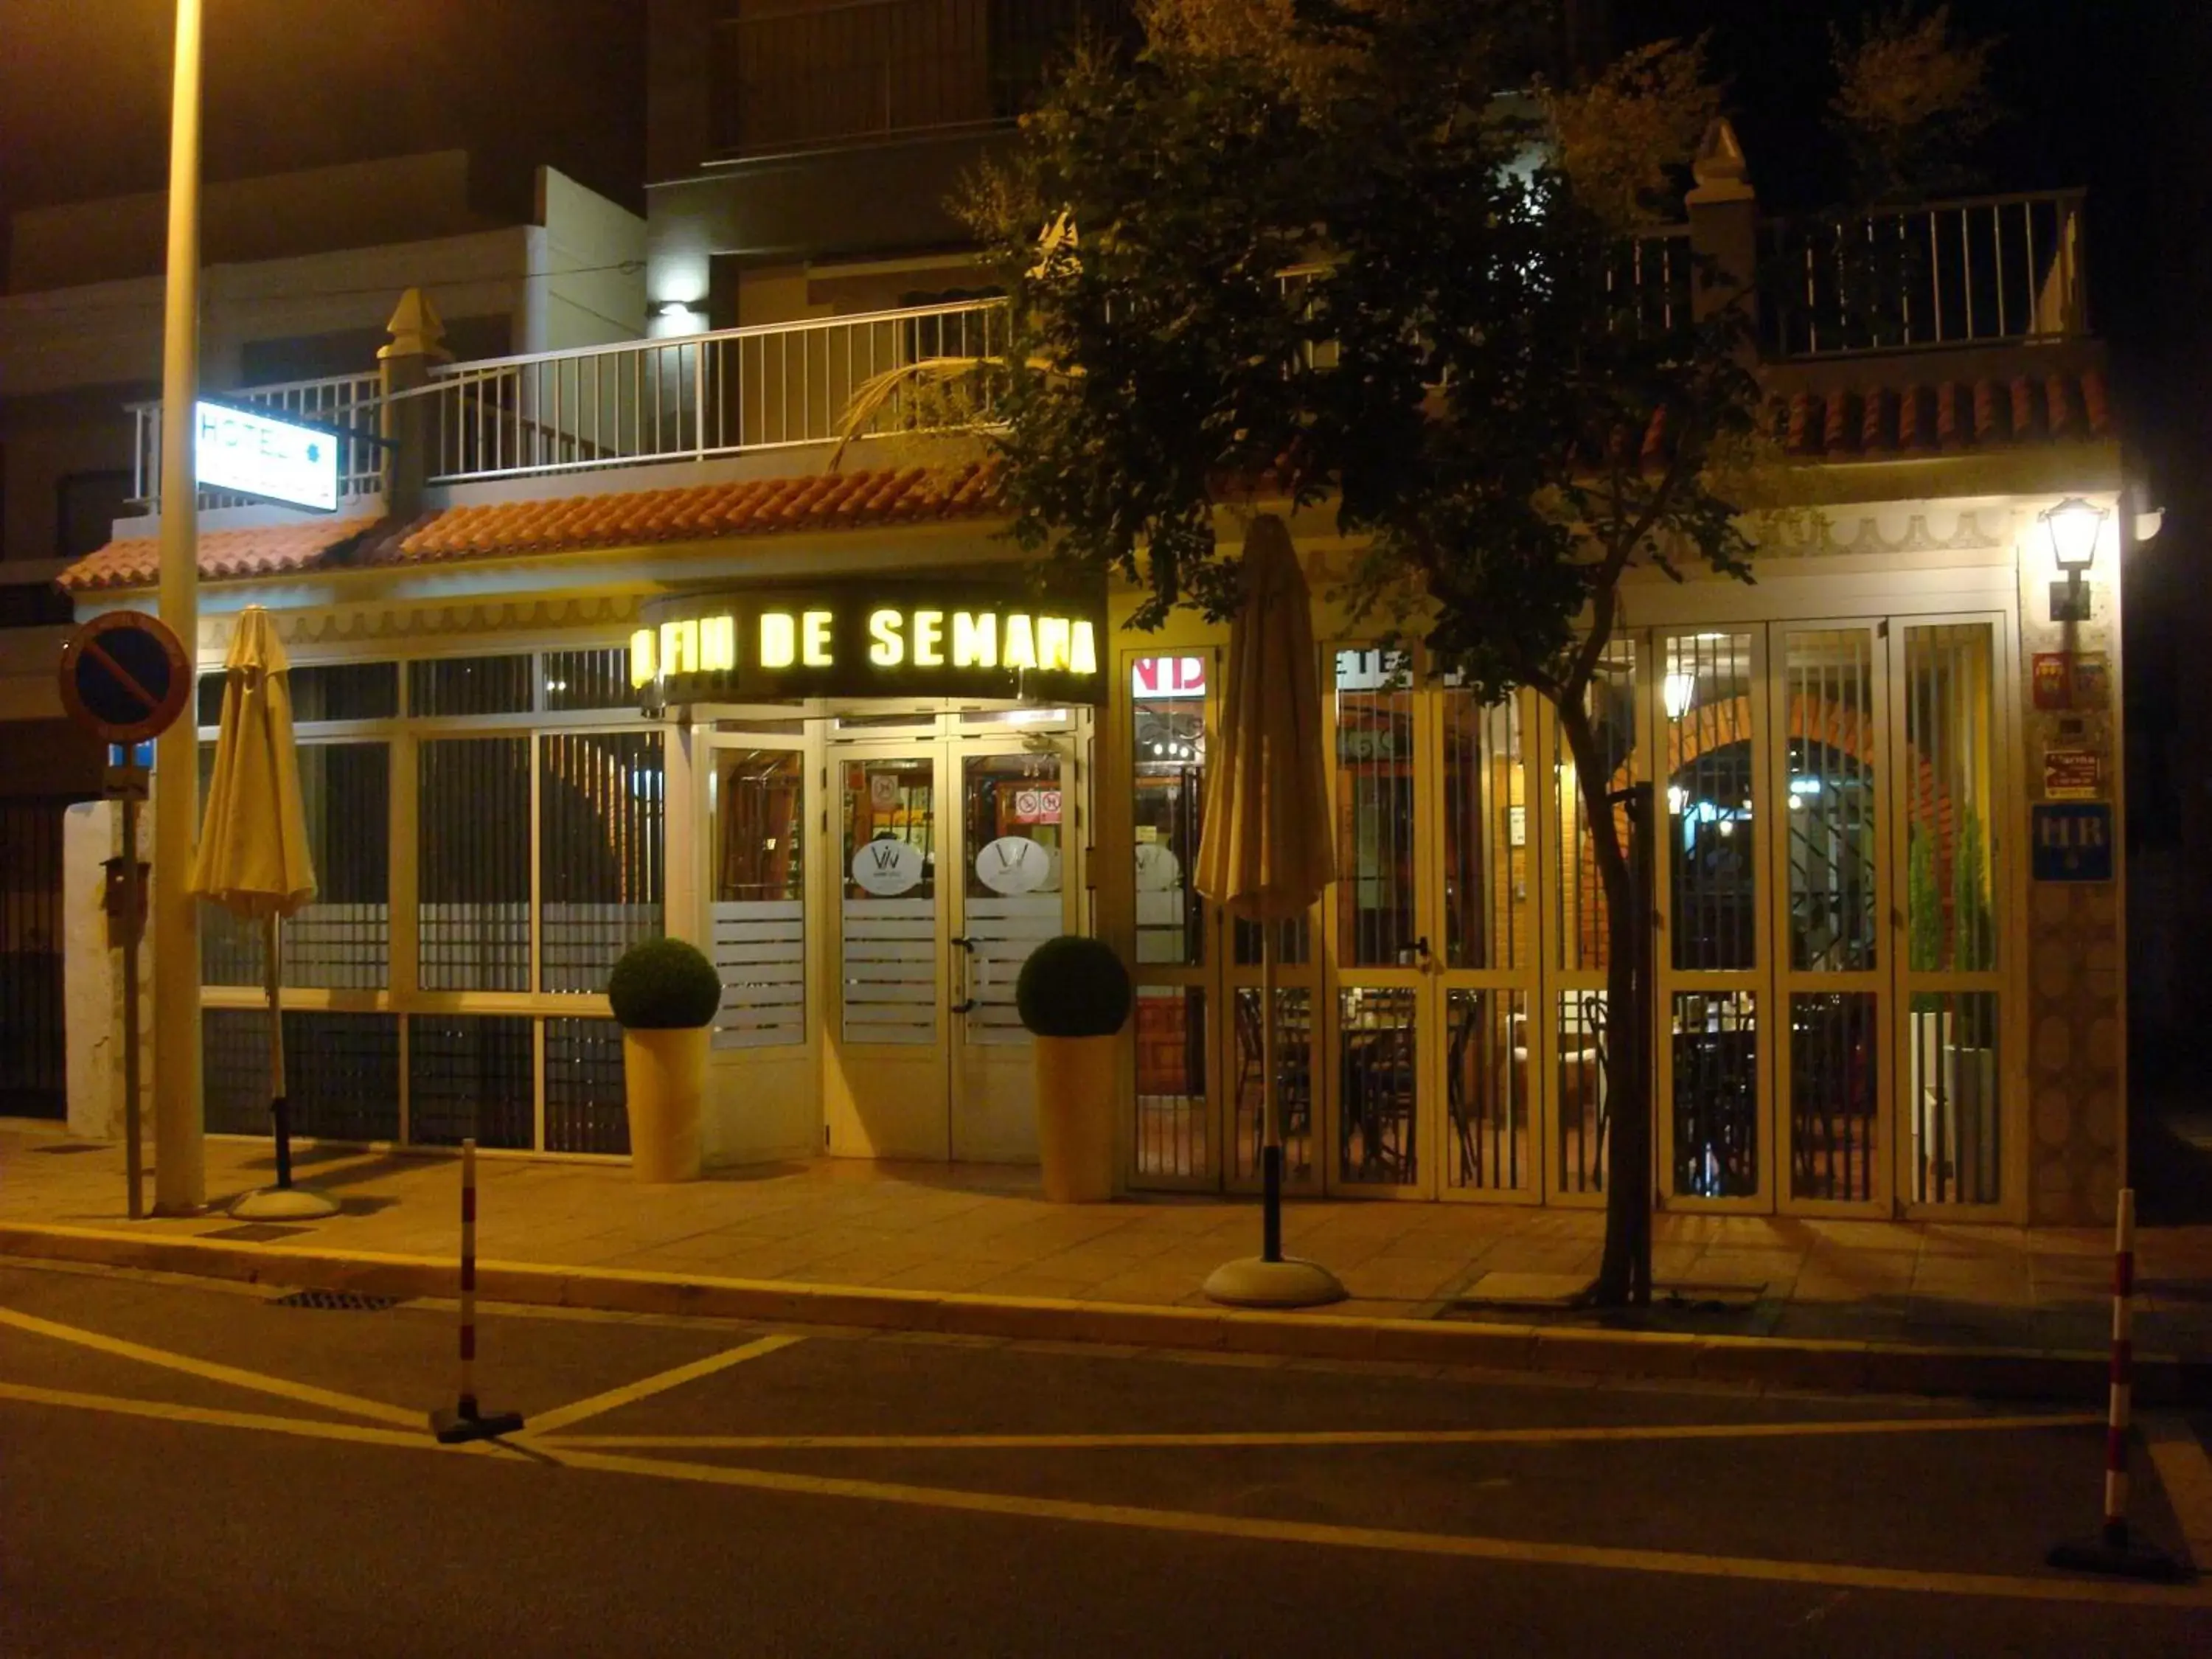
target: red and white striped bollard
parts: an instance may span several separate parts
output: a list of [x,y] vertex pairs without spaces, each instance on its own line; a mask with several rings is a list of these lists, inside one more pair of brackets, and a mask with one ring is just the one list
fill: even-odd
[[525,1420],[520,1413],[510,1412],[485,1413],[480,1411],[475,1390],[476,1327],[475,1320],[477,1199],[476,1141],[472,1137],[463,1139],[459,1314],[459,1385],[457,1407],[435,1410],[430,1416],[432,1430],[441,1443],[453,1443],[494,1437],[521,1430]]

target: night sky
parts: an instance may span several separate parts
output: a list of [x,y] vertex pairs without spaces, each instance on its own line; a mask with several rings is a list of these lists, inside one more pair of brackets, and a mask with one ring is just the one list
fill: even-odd
[[[369,157],[465,146],[525,167],[545,161],[641,211],[645,0],[205,0],[204,157],[207,177],[225,179]],[[0,206],[13,208],[161,188],[166,184],[173,0],[0,0]]]
[[[206,173],[218,179],[360,157],[468,145],[520,178],[542,160],[641,210],[643,204],[644,0],[208,0]],[[1999,94],[2014,112],[1986,157],[1993,189],[2087,184],[2094,319],[2113,347],[2120,407],[2158,494],[2185,501],[2197,487],[2212,429],[2197,391],[2212,362],[2212,106],[2200,84],[2212,54],[2212,4],[2203,0],[1953,0],[1953,13],[1969,30],[2000,34]],[[170,0],[0,0],[0,209],[161,187],[166,176]],[[1833,203],[1843,191],[1835,146],[1825,131],[1829,24],[1864,12],[1870,0],[1611,0],[1623,43],[1707,29],[1763,201],[1773,210]]]

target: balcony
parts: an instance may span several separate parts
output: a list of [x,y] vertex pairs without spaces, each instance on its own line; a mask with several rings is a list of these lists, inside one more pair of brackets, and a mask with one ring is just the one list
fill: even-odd
[[1084,33],[1115,41],[1130,38],[1135,28],[1133,0],[854,0],[850,3],[738,18],[716,24],[712,50],[714,143],[718,155],[733,160],[910,136],[977,129],[1010,121],[1028,107],[1042,85],[1048,61]]
[[[437,367],[427,387],[401,395],[430,401],[428,482],[443,485],[720,458],[833,441],[857,392],[884,372],[931,360],[1000,356],[1010,337],[1005,301],[981,300]],[[1759,289],[1762,352],[1770,366],[1972,348],[2036,348],[2087,338],[2088,324],[2079,192],[2052,192],[1957,202],[1846,218],[1775,222],[1765,226]],[[1694,250],[1686,228],[1652,233],[1625,246],[1601,276],[1632,327],[1669,328],[1692,307]],[[234,395],[286,413],[372,436],[379,426],[378,379],[363,375],[264,387]],[[902,393],[877,410],[866,430],[914,432],[989,423],[988,395],[951,410]],[[137,406],[136,496],[150,501],[159,483],[159,404]],[[342,458],[342,495],[356,497],[379,489],[377,447],[350,442]],[[1297,289],[1327,278],[1320,268],[1285,273],[1285,286]],[[203,495],[206,507],[234,503]]]

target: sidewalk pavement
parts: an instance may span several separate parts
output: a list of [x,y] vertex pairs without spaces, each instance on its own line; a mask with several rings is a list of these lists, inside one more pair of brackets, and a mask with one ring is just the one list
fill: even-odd
[[[1923,1355],[2071,1362],[2034,1372],[2075,1388],[2100,1370],[2110,1331],[2111,1237],[2106,1231],[1683,1214],[1655,1217],[1656,1305],[1633,1315],[1567,1314],[1558,1299],[1595,1271],[1604,1227],[1600,1212],[1455,1203],[1315,1201],[1286,1207],[1285,1249],[1334,1269],[1352,1299],[1302,1316],[1222,1315],[1200,1293],[1204,1276],[1226,1259],[1257,1253],[1259,1212],[1253,1198],[1158,1197],[1073,1207],[1043,1202],[1032,1170],[829,1160],[716,1173],[696,1184],[643,1187],[622,1165],[479,1158],[479,1243],[487,1295],[641,1311],[782,1311],[796,1320],[983,1329],[1023,1310],[1024,1333],[1207,1346],[1428,1352],[1487,1341],[1491,1358],[1543,1350],[1539,1364],[1671,1371],[1755,1369],[1747,1349],[1832,1352],[1825,1375],[1863,1379],[1866,1345],[1901,1345]],[[342,1214],[311,1226],[241,1226],[224,1215],[127,1222],[120,1145],[71,1139],[58,1125],[0,1119],[0,1251],[174,1268],[295,1285],[339,1278],[421,1296],[448,1291],[459,1236],[458,1169],[453,1158],[311,1146],[295,1158],[299,1176],[342,1200]],[[2212,1226],[2146,1229],[2138,1236],[2135,1349],[2194,1395],[2212,1367]],[[266,1142],[210,1139],[207,1190],[216,1203],[274,1179]],[[1354,1330],[1388,1328],[1403,1335],[1376,1348]],[[1411,1322],[1426,1322],[1431,1340],[1413,1342]]]

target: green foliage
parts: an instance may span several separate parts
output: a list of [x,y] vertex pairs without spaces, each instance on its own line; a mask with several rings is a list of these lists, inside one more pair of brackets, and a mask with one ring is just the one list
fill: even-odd
[[1679,222],[1683,179],[1707,126],[1721,113],[1722,89],[1709,77],[1705,37],[1691,41],[1663,40],[1628,52],[1587,82],[1570,88],[1544,88],[1543,104],[1558,149],[1558,164],[1580,200],[1616,229]]
[[1936,872],[1934,838],[1930,833],[1917,829],[1911,834],[1907,874],[1908,895],[1908,967],[1914,971],[1935,971],[1942,965],[1943,921]]
[[[1629,564],[1689,558],[1746,574],[1735,504],[1713,488],[1713,460],[1749,429],[1753,386],[1737,358],[1738,316],[1630,325],[1600,276],[1617,247],[1607,221],[1557,169],[1527,166],[1528,128],[1505,115],[1503,42],[1526,21],[1514,0],[1407,0],[1356,9],[1308,0],[1285,27],[1334,51],[1327,76],[1290,76],[1273,52],[1248,57],[1155,42],[1133,67],[1079,61],[1023,125],[1023,144],[966,204],[1014,302],[1000,460],[1018,540],[1077,573],[1120,575],[1146,593],[1138,625],[1156,625],[1178,605],[1223,616],[1236,601],[1237,567],[1216,543],[1217,513],[1262,492],[1306,505],[1334,495],[1341,529],[1369,539],[1349,596],[1359,611],[1407,623],[1487,696],[1524,684],[1577,702],[1612,622],[1612,592]],[[1642,436],[1662,410],[1669,454],[1646,466]],[[1037,230],[1065,213],[1077,234],[1040,250]]]
[[1948,3],[1925,12],[1910,1],[1873,14],[1853,36],[1831,29],[1831,52],[1838,88],[1830,104],[1831,124],[1845,146],[1857,192],[1865,199],[1889,201],[1917,199],[1974,188],[1982,181],[1973,163],[1976,148],[2005,115],[1990,85],[1990,63],[1996,41],[1965,39],[1954,31]]
[[[1907,865],[1907,968],[1917,972],[1986,970],[1996,966],[1996,937],[1990,884],[1984,825],[1978,809],[1967,805],[1959,815],[1951,860],[1951,887],[1948,915],[1939,878],[1935,835],[1931,830],[1916,827],[1911,834]],[[1943,994],[1919,992],[1911,999],[1915,1012],[1931,1012],[1946,1006]]]
[[1120,1030],[1127,1018],[1133,1001],[1132,982],[1125,967],[1111,947],[1093,938],[1065,934],[1042,942],[1030,953],[1018,977],[1016,991],[1017,1008],[1024,1027],[1036,1036],[1062,1037],[1109,1036]]
[[1960,811],[1957,845],[1953,861],[1953,968],[1960,971],[1984,971],[1995,966],[1996,937],[1988,875],[1987,846],[1984,823],[1978,811],[1969,804]]
[[715,968],[695,946],[679,940],[664,938],[639,942],[624,953],[610,975],[607,989],[614,1017],[627,1030],[693,1029],[710,1024],[720,1005],[723,988]]

